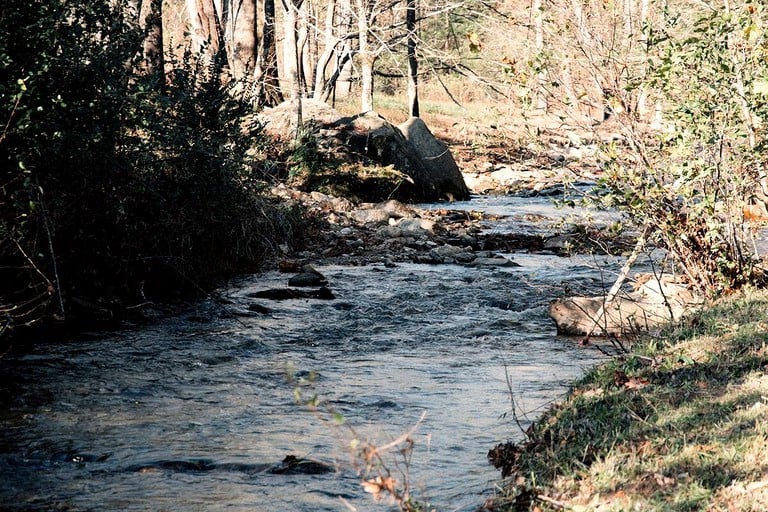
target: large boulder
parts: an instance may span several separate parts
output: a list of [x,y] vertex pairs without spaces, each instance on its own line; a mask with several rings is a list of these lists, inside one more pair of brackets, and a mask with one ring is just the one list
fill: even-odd
[[411,143],[422,163],[426,172],[424,176],[413,176],[414,180],[436,194],[442,199],[465,200],[469,198],[470,192],[456,163],[447,145],[436,139],[422,119],[416,117],[412,117],[404,123],[398,126],[407,141]]
[[687,313],[701,306],[704,301],[687,284],[672,276],[666,275],[657,278],[642,278],[637,288],[631,292],[623,293],[609,299],[604,296],[590,297],[567,297],[550,302],[549,315],[556,322],[558,334],[596,336],[620,336],[648,331],[673,321],[678,321]]
[[[303,117],[305,121],[314,120],[319,150],[337,161],[350,164],[318,177],[315,181],[327,184],[332,181],[345,181],[346,185],[326,187],[340,194],[346,188],[349,194],[365,201],[376,201],[391,197],[412,201],[467,200],[470,193],[448,147],[433,136],[422,120],[414,118],[402,125],[402,131],[374,111],[345,117],[324,103],[306,99],[303,103]],[[282,138],[289,138],[293,113],[287,102],[271,109],[266,109],[256,117],[264,125],[267,132]]]
[[338,130],[337,135],[341,143],[356,153],[383,166],[391,166],[409,176],[412,181],[412,199],[420,201],[449,200],[463,200],[469,198],[469,191],[464,182],[463,177],[447,147],[435,139],[422,120],[416,118],[397,128],[373,110],[356,116],[339,119],[333,126]]

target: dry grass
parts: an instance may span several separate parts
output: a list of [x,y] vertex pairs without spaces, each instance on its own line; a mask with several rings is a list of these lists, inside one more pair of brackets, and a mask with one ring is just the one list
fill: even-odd
[[596,369],[576,386],[570,398],[541,420],[514,468],[516,472],[497,504],[508,510],[556,510],[729,511],[768,510],[768,298],[768,292],[761,291],[730,298],[665,333],[664,337],[636,343],[632,353]]

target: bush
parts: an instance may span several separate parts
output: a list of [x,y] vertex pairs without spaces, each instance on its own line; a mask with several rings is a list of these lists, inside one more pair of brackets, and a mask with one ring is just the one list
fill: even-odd
[[[764,277],[752,244],[753,228],[745,217],[745,208],[760,195],[759,178],[764,165],[765,136],[757,124],[768,115],[768,66],[766,59],[768,48],[762,27],[768,22],[765,6],[747,1],[729,11],[716,9],[693,12],[690,22],[668,12],[663,26],[645,26],[650,55],[648,79],[643,85],[664,101],[667,127],[655,137],[646,137],[634,128],[630,130],[630,151],[607,148],[602,202],[621,209],[640,225],[650,227],[654,241],[669,251],[693,283],[706,295],[715,296],[748,284],[762,281]],[[636,128],[632,114],[623,113],[625,127]]]
[[268,141],[257,127],[242,127],[240,120],[246,106],[233,100],[221,86],[215,70],[202,69],[195,56],[187,53],[164,84],[133,74],[135,60],[140,57],[142,33],[107,2],[18,1],[0,9],[0,96],[0,118],[5,129],[0,136],[0,159],[5,170],[0,195],[0,257],[4,261],[1,280],[11,285],[0,299],[2,314],[16,323],[33,323],[52,309],[62,316],[82,304],[114,314],[127,304],[177,297],[210,284],[223,275],[257,265],[282,241],[295,236],[296,214],[260,197],[258,184],[251,176],[248,149]]

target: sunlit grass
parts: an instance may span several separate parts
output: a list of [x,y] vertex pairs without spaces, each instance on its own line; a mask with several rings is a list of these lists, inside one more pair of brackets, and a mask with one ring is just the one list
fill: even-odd
[[768,510],[768,326],[766,322],[768,291],[752,291],[720,303],[664,333],[661,338],[636,343],[630,354],[593,370],[575,388],[571,398],[543,418],[517,465],[517,481],[507,487],[508,496],[521,495],[521,489],[531,489],[540,499],[534,499],[529,509],[612,510],[675,511],[714,510]]

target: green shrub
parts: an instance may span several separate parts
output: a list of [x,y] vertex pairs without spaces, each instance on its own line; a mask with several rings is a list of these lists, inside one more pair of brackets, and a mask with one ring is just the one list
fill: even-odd
[[602,199],[605,204],[618,207],[639,224],[651,227],[654,241],[669,251],[694,285],[707,295],[714,296],[764,279],[752,243],[752,227],[745,220],[745,207],[761,191],[757,181],[764,166],[765,136],[758,123],[768,115],[768,66],[766,59],[768,46],[762,26],[768,23],[768,14],[764,6],[749,1],[735,4],[732,9],[705,9],[691,12],[689,21],[667,12],[664,26],[645,26],[649,49],[649,71],[645,86],[664,102],[666,127],[654,137],[647,137],[637,130],[631,113],[623,113],[625,126],[630,127],[629,150],[607,147]]

